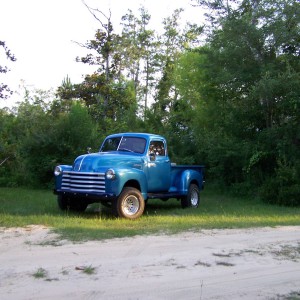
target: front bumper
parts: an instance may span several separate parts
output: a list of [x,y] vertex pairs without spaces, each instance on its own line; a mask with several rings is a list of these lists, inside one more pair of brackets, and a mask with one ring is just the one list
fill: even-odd
[[85,191],[74,191],[68,190],[70,191],[59,189],[54,189],[54,191],[53,191],[55,195],[63,195],[69,197],[76,197],[84,199],[99,200],[97,201],[103,200],[107,200],[105,201],[111,200],[116,198],[116,195],[112,193],[98,193],[92,192],[94,193],[88,193]]

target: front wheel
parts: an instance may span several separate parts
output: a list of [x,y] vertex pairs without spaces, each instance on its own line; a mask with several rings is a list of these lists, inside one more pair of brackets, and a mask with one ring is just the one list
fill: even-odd
[[195,184],[191,184],[189,187],[188,193],[187,196],[181,199],[181,204],[182,208],[193,207],[191,208],[196,208],[199,206],[200,200],[200,194],[198,186]]
[[129,187],[126,187],[119,196],[116,200],[116,211],[118,216],[123,218],[130,219],[136,219],[142,215],[144,211],[145,206],[145,202],[143,197],[141,193],[138,189]]
[[57,197],[57,201],[58,205],[61,210],[67,210],[69,208],[70,204],[70,199],[67,197],[62,195],[58,195]]

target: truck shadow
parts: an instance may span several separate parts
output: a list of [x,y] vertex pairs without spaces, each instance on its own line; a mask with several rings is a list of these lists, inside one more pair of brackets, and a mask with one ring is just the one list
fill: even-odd
[[165,209],[180,208],[181,206],[181,204],[179,200],[175,199],[170,199],[167,201],[165,201],[157,199],[152,199],[154,200],[147,200],[145,208],[148,209]]
[[166,215],[177,214],[178,210],[182,210],[180,201],[175,199],[171,199],[167,201],[155,200],[151,200],[146,204],[144,214],[149,215]]
[[[157,199],[151,199],[151,200],[147,202],[145,206],[144,215],[166,215],[174,213],[179,209],[181,210],[181,202],[175,199],[169,199],[168,201],[164,201]],[[99,203],[95,203],[88,206],[88,207],[84,213],[80,213],[82,217],[86,216],[88,218],[95,217],[95,216],[107,218],[112,219],[112,218],[116,218],[113,214],[111,207],[105,206]]]

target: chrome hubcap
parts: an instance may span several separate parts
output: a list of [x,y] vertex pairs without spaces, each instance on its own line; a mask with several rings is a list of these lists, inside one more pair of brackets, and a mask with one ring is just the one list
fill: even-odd
[[199,200],[197,191],[193,190],[191,194],[191,205],[193,206],[197,206],[198,204],[198,202]]
[[125,214],[126,213],[128,215],[133,215],[137,213],[139,208],[139,201],[137,197],[132,195],[130,195],[123,201],[122,208]]

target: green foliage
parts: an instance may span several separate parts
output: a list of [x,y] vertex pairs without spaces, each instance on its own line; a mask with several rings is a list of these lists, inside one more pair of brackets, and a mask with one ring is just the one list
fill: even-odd
[[82,270],[82,272],[88,275],[92,275],[96,273],[96,268],[91,265],[87,266],[84,266]]
[[[177,10],[163,21],[164,32],[159,36],[149,28],[151,16],[142,7],[137,18],[130,10],[122,19],[123,32],[119,35],[115,33],[110,19],[99,11],[88,8],[94,17],[99,13],[100,28],[93,39],[84,44],[89,53],[77,61],[100,67],[94,74],[87,75],[81,84],[72,84],[68,76],[57,90],[57,98],[50,101],[42,90],[32,96],[26,89],[24,100],[13,114],[1,109],[0,116],[0,186],[33,185],[51,185],[53,167],[58,163],[71,163],[77,155],[84,153],[89,145],[96,152],[106,134],[124,131],[141,131],[162,134],[167,138],[169,154],[173,162],[180,164],[206,164],[206,181],[213,181],[237,194],[247,194],[256,195],[258,189],[261,197],[268,203],[299,206],[300,110],[300,3],[295,0],[254,1],[246,0],[210,1],[198,0],[199,4],[208,8],[207,15],[209,21],[204,28],[199,25],[189,25],[183,29],[179,25],[181,10]],[[206,39],[201,47],[194,47],[201,33],[205,33]]]
[[[6,42],[0,40],[0,51],[3,49],[5,53],[5,55],[8,60],[13,62],[16,61],[16,60],[15,56],[11,53],[10,49],[6,46]],[[10,89],[7,84],[0,83],[0,99],[6,99],[13,93]],[[0,65],[0,73],[6,74],[9,70],[7,66]]]
[[273,204],[292,206],[300,206],[300,160],[297,161],[292,165],[285,160],[278,161],[278,168],[276,169],[275,176],[266,180],[261,188],[261,197],[265,202]]
[[[299,2],[278,0],[273,2],[259,1],[256,6],[250,1],[236,2],[237,5],[227,6],[221,2],[216,5],[209,5],[213,2],[199,1],[207,4],[211,10],[209,16],[212,23],[206,45],[193,52],[187,53],[181,58],[178,74],[181,78],[178,85],[180,94],[184,95],[188,92],[194,104],[197,116],[192,126],[197,147],[196,156],[204,158],[209,177],[234,188],[238,186],[247,189],[252,183],[253,189],[265,183],[264,198],[270,193],[270,197],[275,199],[271,193],[272,188],[267,188],[270,178],[278,177],[283,168],[278,164],[284,156],[289,167],[299,160],[299,101],[300,97],[299,38]],[[292,178],[286,186],[285,191],[280,192],[286,196],[284,202],[288,203],[288,198],[293,204],[297,189]],[[195,83],[186,89],[183,83],[190,81]],[[196,68],[187,68],[187,62]]]
[[46,278],[48,276],[48,272],[43,268],[38,268],[36,272],[31,275],[36,279]]
[[94,132],[95,128],[94,123],[91,118],[85,106],[77,102],[75,102],[71,107],[70,113],[61,117],[58,121],[56,125],[55,139],[55,143],[58,149],[63,149],[63,151],[58,158],[61,160],[65,159],[73,161],[75,153],[82,153],[86,151],[86,146],[92,142],[91,140],[94,136]]
[[53,174],[53,170],[56,164],[63,163],[72,163],[75,157],[85,152],[87,146],[93,146],[96,141],[96,136],[95,125],[92,120],[85,107],[78,103],[72,105],[68,114],[65,113],[53,116],[50,112],[43,109],[40,103],[36,104],[28,101],[19,105],[17,116],[2,113],[1,122],[3,129],[1,138],[6,141],[2,145],[1,158],[2,162],[8,156],[8,160],[1,166],[0,173],[0,184],[8,186],[11,185],[47,185],[52,182]]
[[79,99],[84,102],[90,114],[96,122],[109,120],[118,120],[120,116],[122,116],[123,112],[129,110],[137,110],[137,105],[135,101],[135,95],[132,82],[124,80],[120,80],[119,82],[112,82],[114,81],[107,82],[104,74],[100,74],[94,73],[94,74],[85,76],[85,80],[80,84],[67,84],[63,83],[57,90],[57,95],[62,99],[60,107],[69,107],[68,103],[72,103],[72,100]]
[[17,132],[15,126],[15,117],[4,110],[1,110],[0,113],[0,186],[4,185],[8,185],[12,186],[16,185],[15,181],[13,180],[14,176],[14,171],[15,166],[14,161],[15,161],[18,138]]

